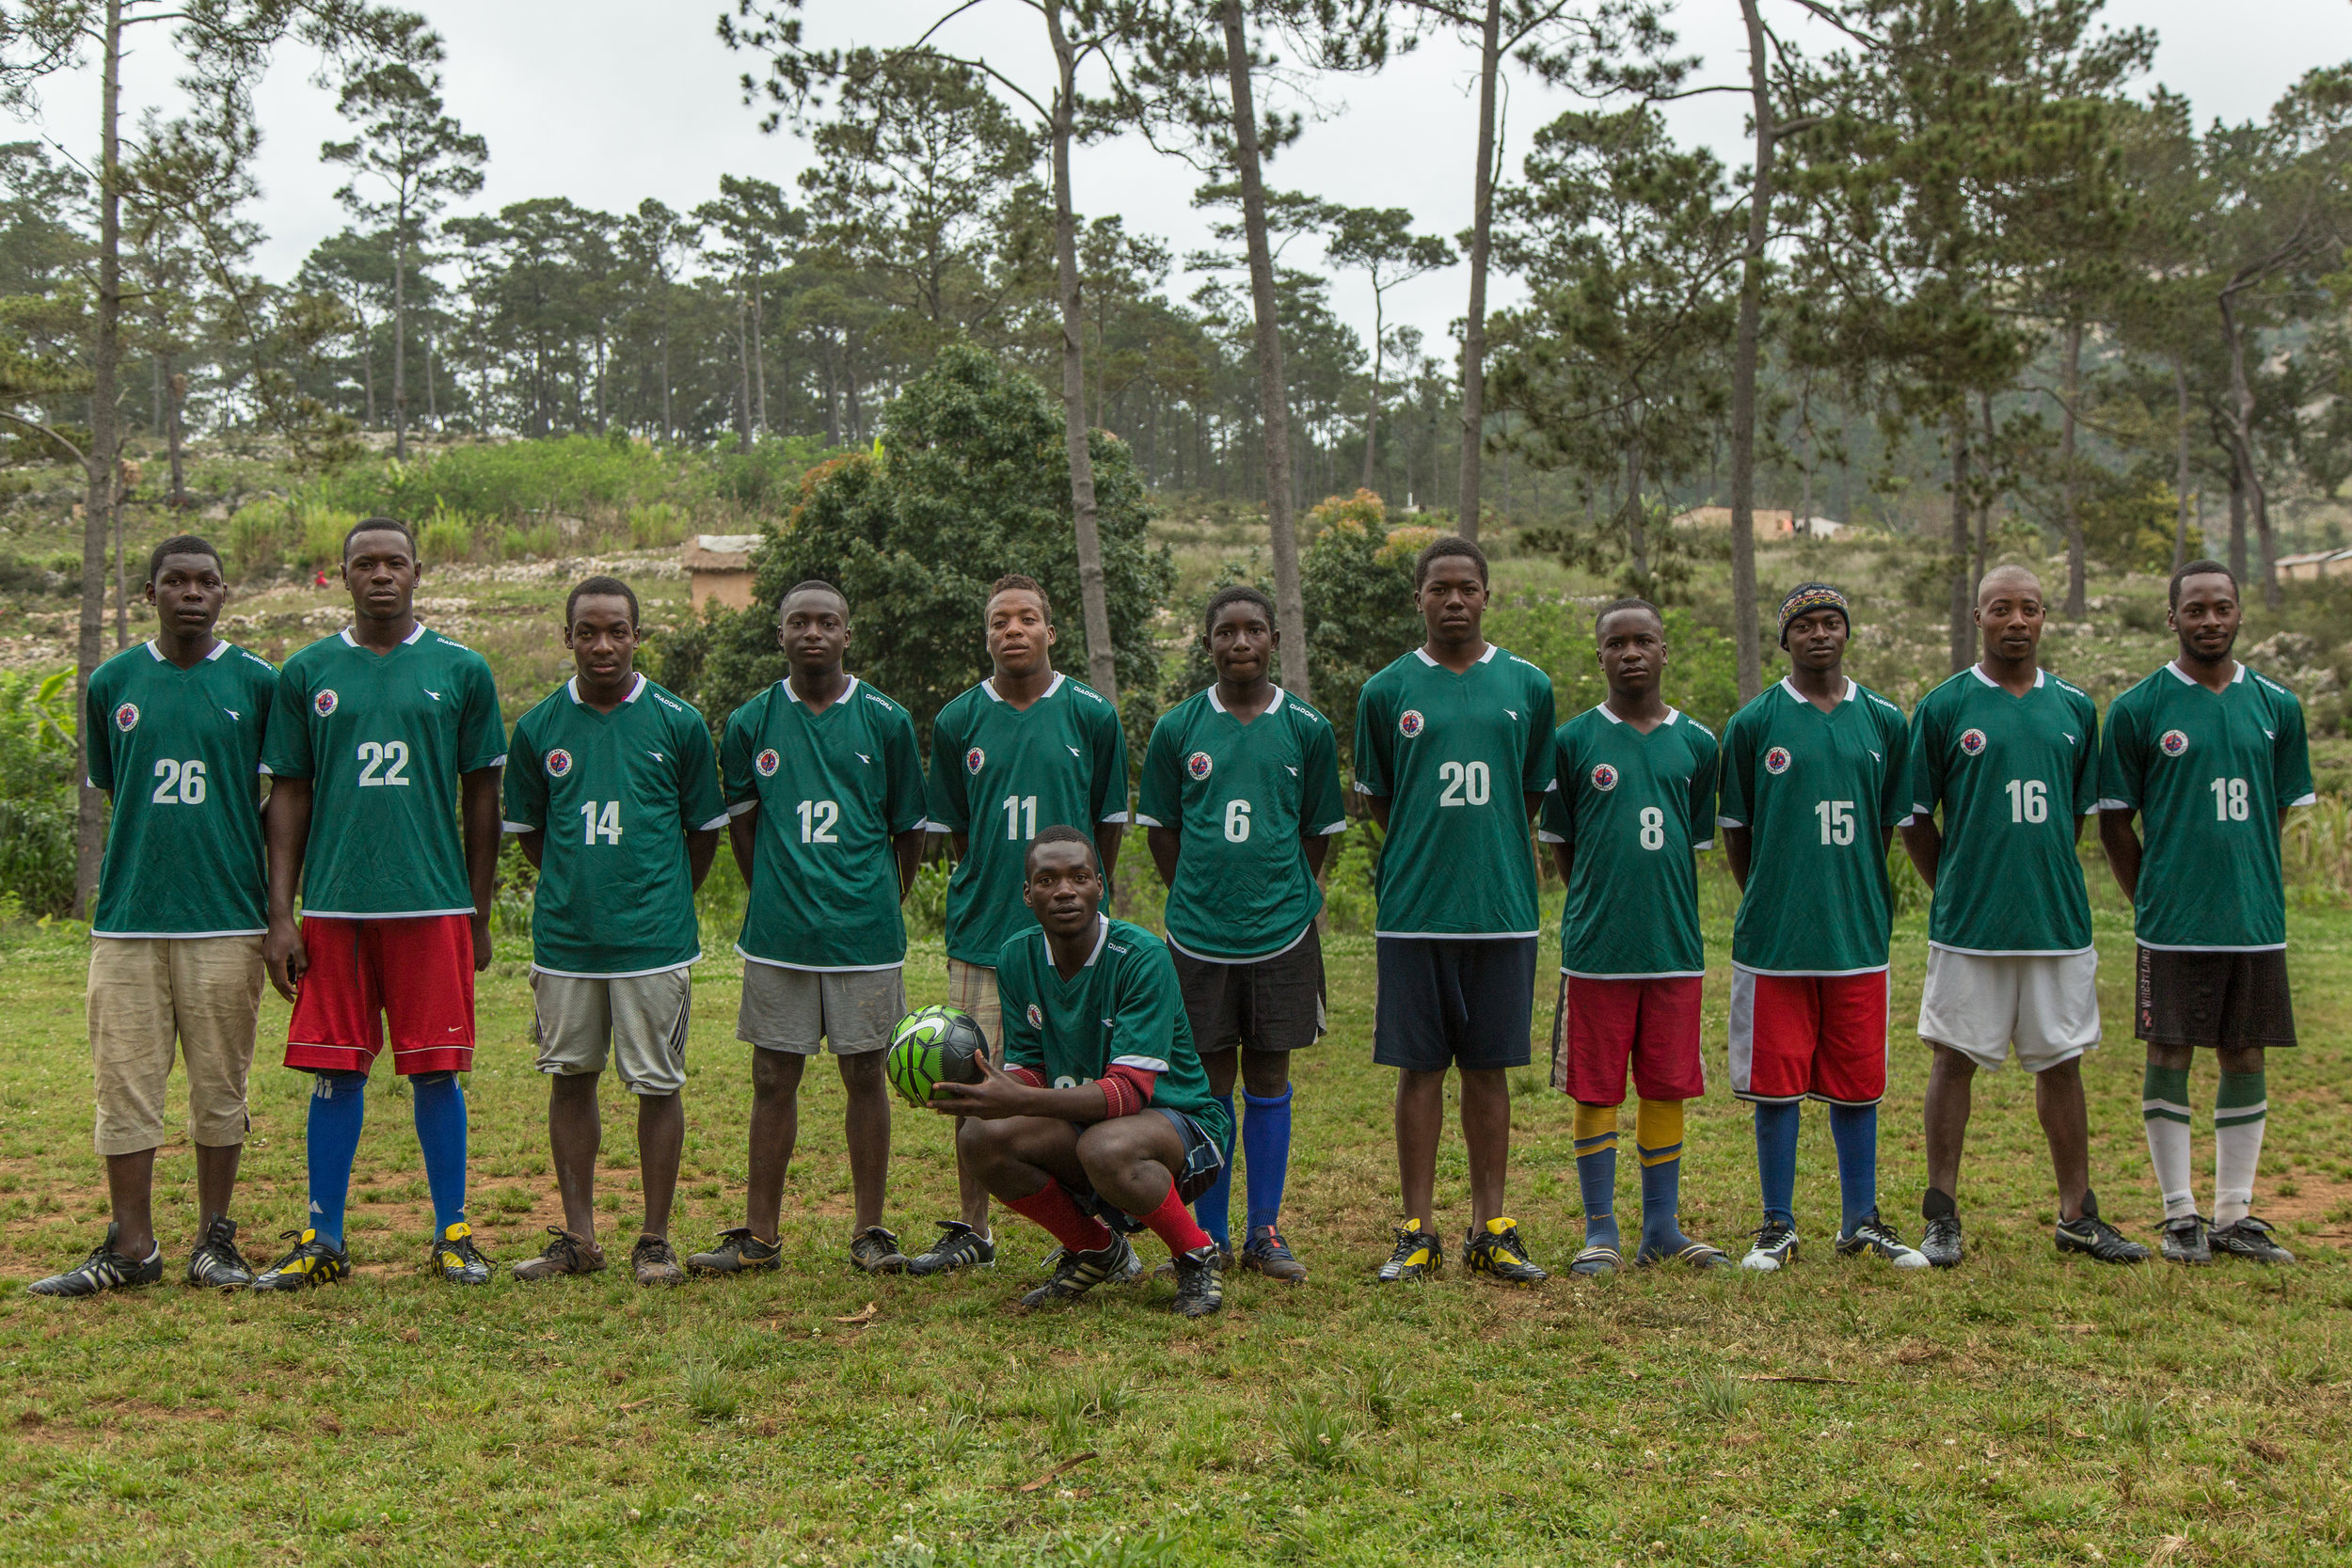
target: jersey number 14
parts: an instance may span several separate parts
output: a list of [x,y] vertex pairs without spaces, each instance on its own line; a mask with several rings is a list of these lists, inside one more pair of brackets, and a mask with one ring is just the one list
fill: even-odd
[[619,803],[617,800],[604,802],[585,801],[578,808],[583,819],[583,844],[593,847],[601,836],[609,844],[617,845],[624,834],[619,816]]

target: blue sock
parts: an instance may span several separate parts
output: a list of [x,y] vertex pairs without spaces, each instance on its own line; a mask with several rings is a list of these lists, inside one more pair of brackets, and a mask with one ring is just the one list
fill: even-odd
[[1755,1105],[1755,1127],[1763,1210],[1766,1217],[1794,1227],[1793,1198],[1802,1102],[1760,1103]]
[[1613,1193],[1617,1161],[1617,1107],[1578,1105],[1574,1114],[1573,1128],[1576,1166],[1585,1221],[1584,1245],[1621,1249],[1620,1229],[1613,1213]]
[[1636,1148],[1640,1163],[1643,1202],[1641,1256],[1654,1259],[1677,1258],[1692,1243],[1678,1227],[1679,1171],[1684,1142],[1684,1106],[1680,1101],[1654,1101],[1645,1098],[1640,1102],[1637,1115]]
[[[1229,1146],[1224,1166],[1214,1184],[1196,1200],[1194,1206],[1196,1221],[1222,1250],[1230,1251],[1230,1215],[1233,1148]],[[1228,1095],[1216,1101],[1226,1110],[1229,1126],[1233,1125],[1232,1099]]]
[[1284,1194],[1291,1146],[1293,1088],[1288,1084],[1279,1097],[1261,1097],[1243,1091],[1248,1116],[1242,1126],[1242,1142],[1245,1152],[1248,1233],[1253,1237],[1260,1228],[1278,1227]]
[[1858,1224],[1871,1216],[1877,1209],[1878,1107],[1832,1105],[1828,1114],[1835,1146],[1841,1191],[1842,1233],[1851,1235]]
[[468,1128],[466,1098],[455,1072],[419,1075],[411,1080],[415,1124],[435,1212],[435,1235],[444,1235],[449,1226],[463,1222],[466,1216]]
[[339,1248],[343,1244],[348,1189],[365,1115],[366,1074],[322,1071],[315,1073],[305,1140],[310,1198],[309,1227]]

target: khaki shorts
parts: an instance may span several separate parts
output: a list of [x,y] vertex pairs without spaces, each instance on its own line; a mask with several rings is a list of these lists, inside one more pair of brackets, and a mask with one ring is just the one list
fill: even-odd
[[531,977],[534,1006],[532,1038],[538,1049],[536,1069],[552,1076],[601,1073],[611,1058],[625,1086],[643,1097],[676,1094],[685,1084],[684,1055],[691,1019],[691,970],[680,968],[650,974],[621,977],[567,976],[533,971]]
[[814,1054],[827,1042],[835,1055],[858,1054],[887,1049],[895,1026],[907,1011],[902,969],[825,971],[803,970],[746,960],[737,1037],[758,1048],[798,1054]]
[[207,1147],[241,1146],[250,1128],[246,1094],[264,974],[261,935],[182,938],[97,938],[92,944],[86,1003],[95,1074],[95,1149],[101,1156],[133,1155],[164,1143],[167,1085],[177,1047],[185,1063],[189,1101],[187,1133],[192,1143]]
[[994,969],[964,963],[951,958],[948,961],[949,994],[948,1005],[971,1015],[980,1027],[988,1042],[991,1060],[1001,1062],[1001,1010]]

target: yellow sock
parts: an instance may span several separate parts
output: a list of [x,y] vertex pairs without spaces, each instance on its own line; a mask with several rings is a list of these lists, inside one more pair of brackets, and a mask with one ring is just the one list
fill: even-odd
[[1618,1108],[1613,1106],[1594,1106],[1579,1103],[1575,1109],[1573,1131],[1576,1154],[1581,1157],[1607,1149],[1613,1151],[1616,1146],[1618,1124]]
[[1684,1102],[1680,1101],[1657,1101],[1643,1099],[1638,1102],[1636,1123],[1637,1152],[1643,1165],[1648,1166],[1679,1158],[1684,1141]]

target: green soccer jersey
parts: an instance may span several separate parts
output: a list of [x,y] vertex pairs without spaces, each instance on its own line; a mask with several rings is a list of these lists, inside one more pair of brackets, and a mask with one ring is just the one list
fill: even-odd
[[522,716],[513,730],[503,779],[505,829],[542,834],[539,873],[532,911],[533,967],[543,973],[581,977],[624,977],[665,972],[691,964],[702,957],[685,832],[724,827],[725,809],[707,730],[696,710],[639,673],[626,698],[608,715],[581,701],[575,677]]
[[927,806],[914,728],[906,709],[853,676],[845,691],[816,714],[781,680],[734,710],[721,744],[729,811],[739,815],[757,807],[753,881],[737,951],[752,961],[796,969],[825,971],[893,969],[902,965],[907,952],[894,836],[923,826]]
[[1125,737],[1115,706],[1092,689],[1057,673],[1044,693],[1025,709],[1015,709],[987,679],[946,705],[935,721],[929,776],[929,816],[933,831],[967,835],[967,849],[951,875],[946,895],[946,943],[948,958],[977,966],[991,966],[1007,940],[1036,924],[1021,896],[1027,844],[1047,825],[1070,825],[1092,834],[1098,823],[1126,822],[1128,767]]
[[1908,812],[1923,817],[1942,808],[1942,842],[1930,923],[1931,945],[1978,955],[2077,954],[2092,949],[2088,895],[2075,846],[2079,819],[2096,807],[2096,705],[2085,692],[2042,671],[2024,696],[2014,696],[1975,665],[1931,689],[1913,713],[1908,744]]
[[1718,761],[1717,739],[1705,726],[1674,709],[1645,736],[1601,704],[1573,718],[1557,730],[1552,751],[1557,787],[1546,799],[1539,839],[1570,845],[1574,861],[1563,915],[1561,968],[1570,975],[1608,979],[1700,976],[1705,971],[1693,854],[1712,845]]
[[1524,795],[1542,795],[1552,787],[1553,693],[1545,672],[1491,644],[1478,661],[1457,675],[1420,648],[1403,656],[1372,677],[1359,693],[1354,756],[1359,792],[1390,798],[1388,825],[1376,874],[1378,937],[1530,937],[1539,934],[1535,876]]
[[1826,975],[1868,973],[1887,967],[1892,912],[1883,836],[1906,812],[1906,721],[1897,705],[1849,679],[1845,696],[1826,714],[1783,679],[1737,712],[1724,733],[1719,824],[1750,831],[1750,866],[1734,927],[1734,965],[1765,974]]
[[359,646],[347,629],[296,651],[280,670],[262,763],[274,776],[311,780],[313,796],[303,882],[304,915],[314,918],[387,918],[473,913],[459,821],[459,776],[503,764],[506,738],[491,672],[479,653],[421,626],[386,655]]
[[1182,834],[1176,879],[1167,896],[1168,942],[1192,957],[1241,964],[1280,954],[1300,941],[1322,907],[1322,895],[1307,861],[1301,837],[1343,832],[1346,822],[1332,731],[1323,714],[1277,688],[1270,707],[1245,725],[1224,707],[1213,687],[1185,700],[1157,721],[1147,748],[1136,820],[1141,827],[1175,827]]
[[1074,977],[1065,982],[1057,970],[1043,931],[1033,925],[1003,944],[995,962],[1006,1062],[1034,1069],[1057,1089],[1093,1083],[1113,1066],[1131,1066],[1158,1074],[1151,1106],[1174,1110],[1199,1122],[1222,1148],[1231,1148],[1233,1132],[1229,1114],[1213,1097],[1195,1045],[1174,968],[1162,941],[1143,927],[1102,915],[1094,951]]
[[2218,695],[2168,664],[2114,700],[2106,716],[2098,806],[2138,811],[2144,843],[2135,902],[2135,930],[2138,944],[2156,949],[2227,951],[2278,949],[2286,945],[2278,813],[2314,800],[2304,715],[2293,692],[2240,665],[2232,682]]
[[264,855],[258,781],[278,673],[263,659],[223,641],[189,670],[178,669],[152,641],[114,656],[93,673],[87,689],[84,727],[88,782],[113,798],[92,932],[99,937],[201,937],[259,934],[267,928]]

